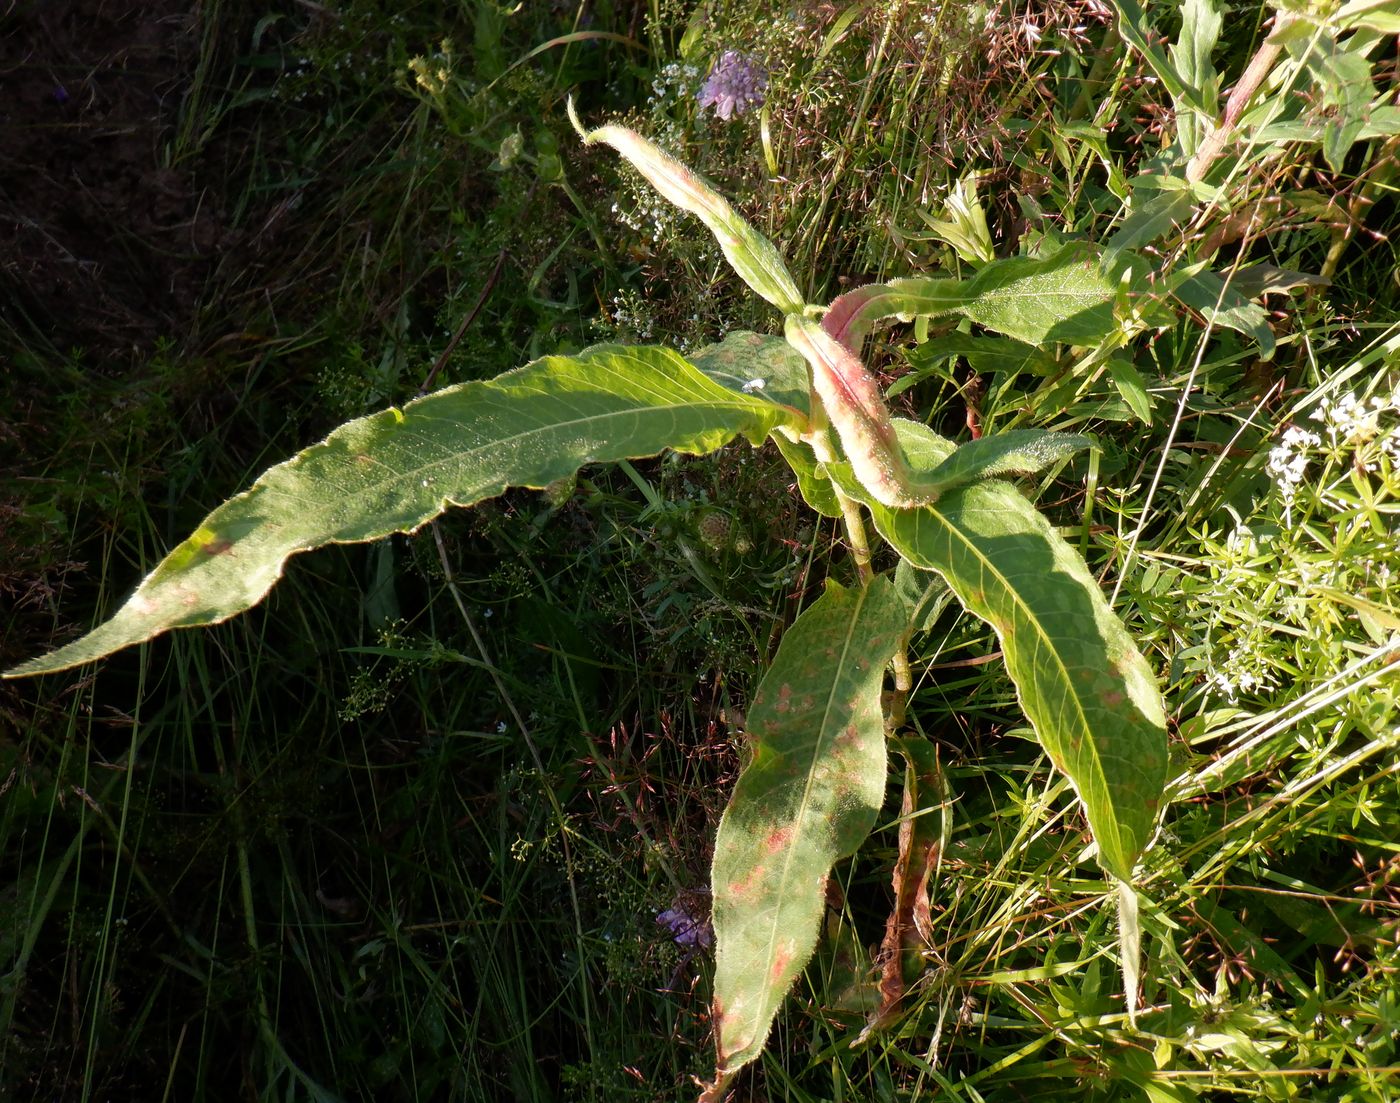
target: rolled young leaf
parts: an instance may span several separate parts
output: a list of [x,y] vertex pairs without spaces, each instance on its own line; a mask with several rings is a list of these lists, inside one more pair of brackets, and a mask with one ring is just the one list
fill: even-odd
[[461,384],[339,427],[327,439],[264,473],[252,487],[219,507],[156,567],[114,617],[77,641],[5,673],[10,677],[62,670],[149,639],[171,628],[218,623],[253,606],[273,587],[290,555],[327,544],[363,542],[417,529],[453,505],[470,505],[515,486],[542,488],[590,463],[652,455],[667,449],[699,454],[715,450],[741,434],[757,445],[777,426],[804,427],[806,422],[794,409],[723,387],[667,348],[597,346],[573,357],[548,356],[490,381]]
[[909,611],[882,576],[865,588],[848,590],[830,581],[826,591],[786,632],[748,713],[749,763],[740,776],[718,829],[712,873],[716,968],[713,1020],[717,1051],[717,1076],[701,1099],[718,1102],[731,1075],[761,1053],[779,1005],[816,948],[829,871],[836,861],[855,852],[869,832],[883,800],[886,778],[886,751],[880,700],[884,669],[901,641]]
[[584,144],[607,143],[630,162],[666,200],[680,208],[699,217],[712,232],[734,271],[759,295],[786,314],[803,311],[804,300],[775,245],[751,227],[704,178],[634,131],[614,124],[588,130],[584,128],[570,99],[567,105],[571,121]]
[[[827,468],[842,489],[869,505],[877,530],[911,565],[940,572],[964,606],[995,629],[1023,709],[1052,762],[1073,784],[1097,844],[1099,865],[1122,881],[1131,881],[1135,864],[1154,832],[1168,764],[1165,716],[1153,674],[1081,559],[1036,509],[1009,484],[993,480],[961,487],[923,508],[892,509],[877,502],[837,463]],[[926,448],[914,440],[924,427],[901,421],[911,462],[923,466],[923,455],[944,452],[946,442],[931,440]]]
[[787,341],[806,359],[812,370],[812,385],[858,479],[879,502],[894,506],[913,504],[912,478],[878,385],[855,354],[832,338],[820,325],[800,315],[790,313],[784,322]]

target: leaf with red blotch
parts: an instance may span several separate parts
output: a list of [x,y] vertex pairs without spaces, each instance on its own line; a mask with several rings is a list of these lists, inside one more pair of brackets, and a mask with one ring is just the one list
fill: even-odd
[[883,799],[886,777],[885,737],[880,701],[884,670],[907,628],[908,609],[884,576],[861,589],[845,589],[835,583],[789,627],[748,715],[751,758],[738,781],[718,831],[712,875],[716,960],[714,1019],[718,1074],[701,1099],[718,1101],[734,1072],[760,1055],[780,1003],[816,948],[825,896],[824,885],[834,862],[853,853],[869,834]]

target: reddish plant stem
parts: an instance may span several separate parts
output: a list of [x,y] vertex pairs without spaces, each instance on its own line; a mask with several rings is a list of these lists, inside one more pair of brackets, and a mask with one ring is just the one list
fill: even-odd
[[1240,118],[1272,69],[1282,50],[1277,34],[1285,24],[1281,17],[1273,31],[1260,46],[1232,91],[1220,120],[1206,137],[1189,162],[1186,171],[1187,181],[1193,183],[1201,181],[1222,152],[1233,134]]

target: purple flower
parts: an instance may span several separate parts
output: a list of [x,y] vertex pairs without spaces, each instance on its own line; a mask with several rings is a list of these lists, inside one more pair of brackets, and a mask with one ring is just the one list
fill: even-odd
[[676,943],[685,947],[697,946],[708,949],[712,942],[712,934],[709,923],[688,913],[683,907],[677,906],[662,912],[657,917],[656,922],[669,928]]
[[713,105],[717,118],[728,121],[733,115],[739,115],[763,102],[768,83],[768,73],[749,55],[736,51],[725,51],[713,67],[701,88],[698,97],[700,109]]

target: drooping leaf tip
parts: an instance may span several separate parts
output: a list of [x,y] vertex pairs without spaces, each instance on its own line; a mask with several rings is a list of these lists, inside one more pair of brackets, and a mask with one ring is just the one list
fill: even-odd
[[583,125],[577,111],[572,93],[566,98],[566,111],[572,125],[584,144],[591,144],[595,140],[592,135]]

